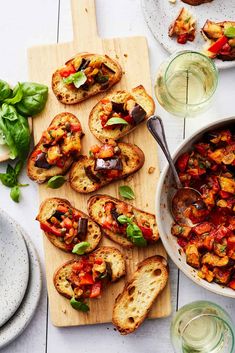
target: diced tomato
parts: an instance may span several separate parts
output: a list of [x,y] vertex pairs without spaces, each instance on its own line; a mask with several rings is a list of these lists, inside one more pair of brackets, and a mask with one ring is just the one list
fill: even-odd
[[91,274],[89,273],[85,273],[85,275],[81,276],[80,279],[80,284],[83,285],[90,285],[94,284],[94,281]]
[[66,207],[62,205],[58,205],[57,210],[62,213],[66,213],[68,211],[68,207]]
[[74,272],[78,272],[82,270],[83,266],[83,262],[81,261],[77,262],[75,262],[72,267],[72,269]]
[[109,144],[105,144],[101,146],[99,153],[99,158],[109,158],[113,156],[114,154],[113,146],[107,145]]
[[134,123],[133,118],[129,115],[122,117],[124,120],[130,124],[133,124]]
[[151,228],[138,225],[142,232],[144,238],[148,241],[154,240],[153,239],[153,230]]
[[78,276],[79,275],[77,275],[74,273],[72,273],[69,278],[69,279],[74,285],[79,286],[80,286],[80,280]]
[[229,287],[234,290],[235,290],[235,279],[234,279],[230,281],[228,285],[228,287]]
[[106,130],[108,128],[112,128],[112,126],[106,126],[106,124],[108,120],[108,116],[104,114],[100,115],[101,124],[104,129],[105,126]]
[[56,162],[56,166],[60,168],[63,168],[65,164],[65,159],[63,158],[62,158],[58,159],[58,161]]
[[235,250],[235,236],[232,236],[228,238],[227,241],[227,245],[228,249],[232,249]]
[[94,263],[99,265],[103,263],[104,262],[102,258],[96,258],[94,262]]
[[105,206],[104,207],[106,212],[110,212],[114,207],[114,206],[113,202],[109,202],[105,203]]
[[69,76],[74,73],[76,73],[76,71],[73,65],[71,63],[67,65],[61,69],[60,70],[59,72],[60,76],[65,78]]
[[188,34],[186,33],[179,35],[177,39],[177,42],[180,44],[185,44],[187,42],[188,38]]
[[42,230],[48,233],[50,233],[56,236],[61,237],[62,233],[61,235],[61,230],[57,228],[56,227],[51,225],[47,222],[43,223],[40,223],[40,226]]
[[208,52],[209,51],[216,54],[219,52],[228,41],[228,38],[225,36],[220,37],[215,43],[214,43],[208,48]]
[[71,124],[70,129],[72,132],[76,132],[81,131],[81,125],[79,124]]
[[183,154],[178,158],[177,163],[176,162],[178,168],[180,172],[184,172],[186,169],[188,164],[189,158],[190,157],[188,153],[185,153]]
[[90,298],[95,298],[99,296],[101,292],[101,281],[94,283],[91,288]]
[[228,54],[231,50],[232,49],[230,45],[227,43],[222,47],[222,48],[220,52],[220,54]]
[[197,235],[199,235],[210,232],[213,227],[214,226],[210,223],[208,222],[204,222],[194,227],[193,230]]
[[91,152],[95,154],[99,152],[100,150],[100,146],[99,145],[95,145],[91,147],[90,150]]
[[67,217],[62,221],[61,226],[66,228],[67,229],[71,229],[73,225],[73,223],[71,219]]
[[206,169],[202,168],[191,168],[193,169],[189,169],[188,168],[187,173],[193,177],[198,177],[206,173]]
[[220,191],[219,193],[220,195],[223,199],[227,199],[233,196],[231,193],[221,190]]
[[188,241],[183,238],[179,238],[181,237],[177,238],[177,242],[179,245],[180,246],[183,248],[185,248],[188,243]]
[[117,178],[119,175],[119,171],[117,170],[110,170],[106,172],[107,177],[110,178]]
[[194,145],[196,146],[194,146],[198,153],[199,152],[202,156],[206,156],[209,148],[209,144],[205,143],[201,143],[203,142],[196,144]]
[[215,240],[219,242],[225,237],[229,237],[231,234],[231,230],[228,228],[222,225],[220,225],[217,230],[216,229],[213,233]]

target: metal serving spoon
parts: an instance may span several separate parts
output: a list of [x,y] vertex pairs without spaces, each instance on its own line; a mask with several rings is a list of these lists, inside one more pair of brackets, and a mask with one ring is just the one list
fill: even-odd
[[179,177],[170,153],[166,139],[164,128],[161,118],[157,116],[151,116],[147,122],[147,126],[150,132],[158,143],[164,154],[168,162],[174,178],[176,185],[177,190],[172,199],[172,203],[171,208],[172,214],[176,222],[181,225],[191,226],[195,225],[185,214],[186,209],[193,205],[199,210],[207,208],[204,202],[201,198],[201,194],[196,190],[192,188],[188,187],[183,187]]

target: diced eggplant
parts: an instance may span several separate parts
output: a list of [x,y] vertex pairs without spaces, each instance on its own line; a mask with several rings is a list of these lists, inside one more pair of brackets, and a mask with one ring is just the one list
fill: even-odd
[[112,104],[112,110],[117,113],[125,113],[124,107],[124,103],[118,103],[113,101],[111,102]]
[[112,278],[112,274],[113,276],[111,264],[109,262],[105,261],[106,267],[107,276],[108,280],[110,280],[111,282]]
[[86,218],[81,218],[83,217],[79,218],[78,223],[78,234],[80,239],[83,240],[86,238],[88,225],[88,219]]
[[115,158],[106,159],[102,159],[100,158],[96,159],[95,164],[95,168],[93,168],[97,171],[114,170],[123,170],[123,167],[121,159],[117,157],[113,157]]
[[100,178],[96,175],[93,173],[91,166],[86,167],[84,168],[85,170],[86,175],[91,181],[96,183],[100,183]]
[[113,219],[117,222],[118,222],[118,217],[121,215],[117,212],[116,208],[112,208],[114,209],[111,209],[110,213],[111,213]]
[[51,168],[53,166],[49,164],[46,158],[46,154],[47,153],[43,152],[39,154],[38,154],[35,160],[35,166],[39,168],[47,169],[47,170]]
[[102,63],[101,68],[105,70],[103,71],[110,72],[113,74],[117,73],[107,65],[104,63]]
[[54,217],[59,221],[62,221],[62,217],[60,217],[64,215],[64,213],[63,212],[56,210],[52,216],[51,217],[51,218]]
[[136,125],[143,121],[144,120],[146,116],[146,112],[140,105],[136,103],[133,109],[131,110],[130,115],[132,118],[135,124]]
[[89,65],[90,61],[89,59],[82,58],[81,64],[80,65],[77,71],[80,71],[85,69]]

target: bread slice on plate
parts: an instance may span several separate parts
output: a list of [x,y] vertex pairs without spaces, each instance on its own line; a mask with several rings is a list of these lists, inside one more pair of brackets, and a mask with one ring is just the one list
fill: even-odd
[[159,238],[159,235],[156,223],[156,220],[154,215],[138,209],[130,204],[115,198],[108,195],[96,195],[91,197],[88,201],[88,212],[91,218],[101,226],[103,233],[107,236],[113,241],[126,248],[130,248],[138,244],[133,243],[130,238],[127,237],[126,227],[118,222],[118,217],[122,215],[126,216],[132,219],[132,222],[140,228],[142,235],[146,241],[146,245],[156,242]]
[[196,29],[196,21],[192,14],[185,8],[182,8],[179,13],[177,17],[170,26],[169,29],[168,33],[169,37],[177,37],[177,42],[180,44],[184,44],[188,41],[194,41],[195,37]]
[[68,104],[76,104],[90,97],[107,90],[120,81],[122,74],[122,70],[118,62],[117,62],[106,55],[93,54],[89,53],[79,53],[73,58],[67,61],[64,66],[58,69],[53,73],[52,80],[52,89],[57,98],[61,103]]
[[[84,299],[85,289],[86,291],[86,298],[93,298],[101,295],[101,290],[110,282],[114,282],[116,281],[126,274],[125,261],[123,256],[118,249],[105,246],[98,249],[88,256],[83,256],[69,261],[62,265],[54,274],[54,285],[56,289],[60,294],[69,299],[74,298],[82,300]],[[99,282],[100,288],[99,294],[96,292],[97,295],[91,296],[92,291],[91,287],[94,283],[97,287]],[[83,275],[86,275],[86,285],[85,283]]]
[[84,242],[88,242],[89,246],[84,249],[84,254],[89,253],[97,247],[102,237],[100,227],[90,218],[86,214],[72,206],[69,201],[59,198],[48,198],[41,204],[37,218],[36,218],[40,223],[41,228],[47,237],[53,245],[62,250],[71,253],[75,245]]
[[[133,130],[142,122],[152,115],[154,114],[155,106],[153,99],[148,94],[143,86],[141,84],[129,91],[124,90],[120,91],[116,91],[106,96],[97,103],[92,110],[89,117],[89,128],[95,137],[102,142],[106,142],[110,139],[118,140],[119,139]],[[118,123],[119,119],[123,119],[122,123]],[[107,124],[111,123],[111,125]]]
[[138,264],[138,266],[130,281],[126,284],[123,291],[116,299],[113,311],[112,321],[122,335],[125,335],[133,332],[138,328],[147,316],[152,305],[161,291],[163,290],[167,283],[168,277],[168,267],[166,259],[164,257],[156,255],[148,258]]
[[55,116],[48,128],[43,134],[37,145],[35,146],[28,159],[27,166],[27,171],[29,178],[38,183],[43,183],[53,176],[60,175],[64,175],[68,170],[73,162],[78,156],[81,150],[81,139],[84,134],[80,122],[75,115],[65,112]]
[[77,161],[72,166],[69,175],[69,181],[72,188],[79,193],[88,193],[93,192],[110,183],[116,180],[122,179],[138,171],[143,166],[145,158],[141,149],[135,145],[123,142],[116,144],[114,141],[100,146],[95,145],[91,147],[90,156],[80,156]]

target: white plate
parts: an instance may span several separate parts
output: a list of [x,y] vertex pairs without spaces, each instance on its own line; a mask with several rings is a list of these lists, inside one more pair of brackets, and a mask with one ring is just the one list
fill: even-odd
[[41,293],[42,283],[41,272],[40,265],[37,253],[32,243],[29,239],[24,230],[17,224],[18,229],[20,229],[25,239],[27,245],[29,257],[30,269],[30,276],[28,285],[26,293],[21,305],[15,314],[4,326],[0,328],[0,350],[5,346],[11,342],[22,333],[27,326],[31,320],[33,316],[38,305]]
[[23,299],[28,284],[29,276],[29,259],[26,245],[21,233],[16,227],[14,222],[4,211],[0,210],[0,281],[1,285],[0,296],[0,327],[13,315],[20,305]]
[[[186,4],[179,0],[176,0],[175,4],[170,3],[169,0],[142,0],[142,6],[146,22],[155,37],[170,54],[181,50],[191,50],[202,51],[205,41],[199,31],[203,26],[207,19],[217,22],[227,20],[235,21],[235,0],[215,0],[210,3],[203,4],[198,6],[191,6]],[[184,45],[178,44],[175,38],[170,38],[168,35],[168,29],[170,25],[174,20],[182,7],[188,8],[189,10],[197,20],[197,34],[194,42],[188,42]],[[235,61],[227,61],[215,60],[216,66],[220,69],[230,68],[235,66]]]

